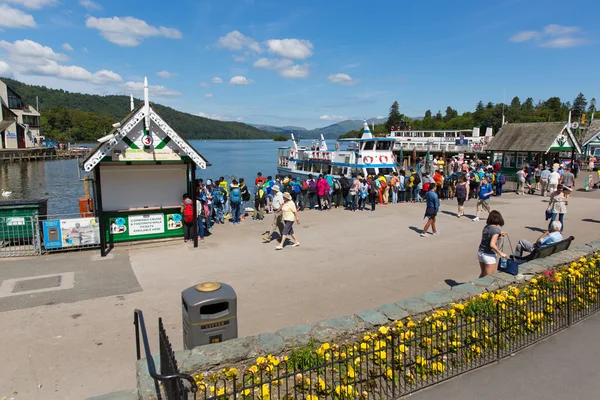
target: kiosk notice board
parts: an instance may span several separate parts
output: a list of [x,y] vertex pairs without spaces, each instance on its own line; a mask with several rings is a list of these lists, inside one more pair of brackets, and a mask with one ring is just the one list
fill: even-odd
[[183,236],[183,219],[180,211],[180,207],[173,207],[171,208],[152,208],[136,210],[110,211],[104,213],[104,218],[106,229],[106,237],[108,242],[117,242],[174,237]]

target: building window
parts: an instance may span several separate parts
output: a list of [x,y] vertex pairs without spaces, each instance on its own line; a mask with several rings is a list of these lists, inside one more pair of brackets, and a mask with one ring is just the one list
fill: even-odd
[[6,106],[2,105],[2,119],[6,121],[17,121],[17,119],[16,117]]
[[37,116],[27,115],[23,115],[23,124],[29,125],[29,127],[33,127],[35,128],[39,127],[40,123],[40,118]]
[[24,108],[24,104],[20,96],[17,95],[12,89],[8,88],[8,104],[9,108],[14,109],[22,109]]

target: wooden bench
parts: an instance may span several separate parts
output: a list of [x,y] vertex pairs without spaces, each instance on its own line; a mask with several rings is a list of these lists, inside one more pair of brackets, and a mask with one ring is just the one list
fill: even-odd
[[566,250],[569,248],[575,237],[571,236],[570,237],[559,242],[546,246],[539,248],[537,248],[527,256],[523,257],[514,256],[514,259],[520,263],[529,261],[540,258],[544,258],[561,251]]

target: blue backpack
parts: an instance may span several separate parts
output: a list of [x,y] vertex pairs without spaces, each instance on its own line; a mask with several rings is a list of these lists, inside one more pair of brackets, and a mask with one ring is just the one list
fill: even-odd
[[294,193],[300,193],[300,183],[295,181],[292,184],[292,188]]
[[223,189],[219,187],[216,187],[213,191],[213,202],[218,205],[224,204],[224,198]]
[[239,187],[235,187],[230,190],[230,201],[233,203],[240,203],[241,199],[241,191]]

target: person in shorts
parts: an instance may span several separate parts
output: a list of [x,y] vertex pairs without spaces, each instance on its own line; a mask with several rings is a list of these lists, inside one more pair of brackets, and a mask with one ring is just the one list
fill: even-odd
[[[575,177],[573,173],[572,174],[572,169],[569,165],[564,173],[562,177],[562,182],[561,182],[564,187],[566,187],[572,191],[574,189],[575,183]],[[570,191],[566,193],[566,199],[568,200],[570,197]]]
[[432,230],[431,235],[438,235],[439,233],[436,228],[436,217],[439,210],[440,203],[439,198],[436,192],[437,186],[434,182],[429,187],[429,189],[425,196],[426,202],[426,209],[424,218],[427,218],[427,221],[420,236],[424,237],[428,236],[428,230],[431,226]]
[[299,220],[296,206],[292,200],[291,194],[286,191],[283,195],[284,203],[281,209],[284,226],[281,238],[280,245],[276,246],[276,250],[282,250],[284,246],[287,236],[291,236],[293,243],[292,247],[298,247],[300,244],[296,237],[294,232],[293,227],[294,222],[300,224]]
[[506,233],[502,231],[501,227],[505,224],[502,215],[497,210],[492,210],[487,218],[486,225],[482,232],[482,239],[479,246],[477,255],[481,271],[479,277],[480,278],[493,274],[496,268],[496,254],[503,258],[507,258],[507,255],[500,250],[498,246],[498,238],[506,236]]
[[458,210],[457,217],[459,218],[464,215],[464,204],[466,200],[469,196],[469,188],[466,176],[462,175],[460,178],[455,190],[458,206]]

